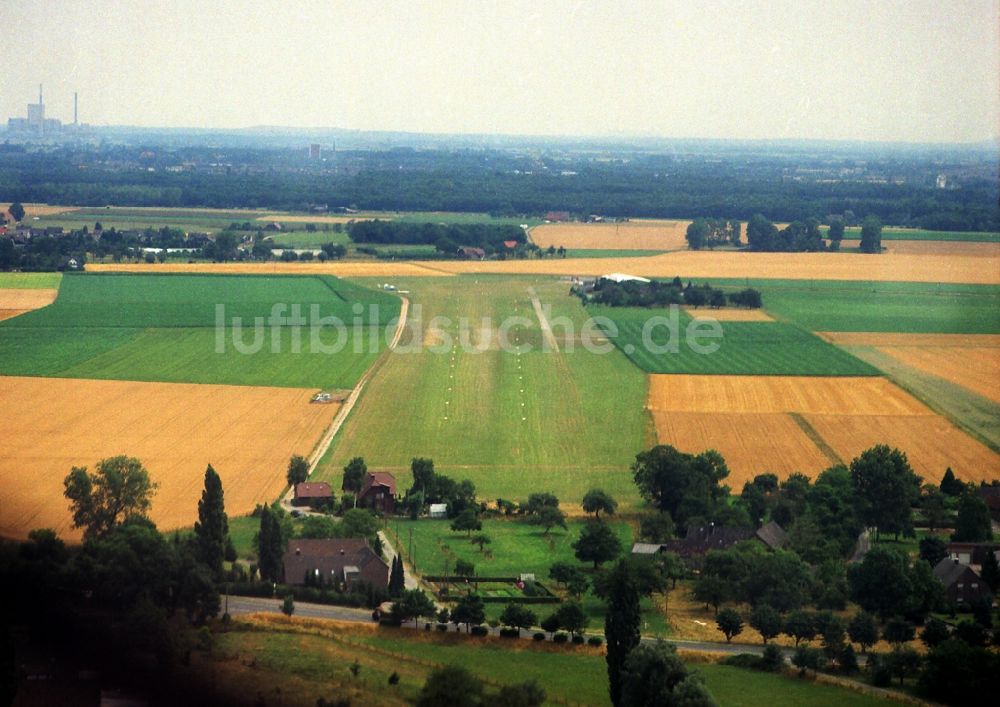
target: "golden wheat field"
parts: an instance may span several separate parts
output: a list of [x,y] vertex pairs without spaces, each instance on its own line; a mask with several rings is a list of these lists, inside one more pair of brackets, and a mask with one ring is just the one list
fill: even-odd
[[[25,210],[25,219],[35,216],[47,216],[76,210],[81,207],[53,205],[36,203],[21,203]],[[9,209],[11,202],[0,202],[0,213],[4,213]]]
[[28,288],[0,288],[0,320],[8,319],[26,312],[46,306],[54,301],[58,293],[58,289]]
[[888,380],[876,377],[820,377],[709,375],[669,375],[650,375],[648,406],[652,411],[675,412],[760,413],[910,415],[932,414],[928,408]]
[[682,307],[694,320],[713,320],[723,322],[727,321],[738,322],[767,322],[774,321],[772,317],[761,309],[745,309],[729,308],[711,309]]
[[924,346],[891,346],[878,349],[908,366],[939,377],[1000,403],[1000,347]]
[[[952,256],[961,255],[977,257],[995,257],[1000,256],[1000,243],[949,241],[907,240],[888,240],[881,243],[887,254],[909,254],[943,256]],[[855,248],[859,247],[860,242],[856,240],[843,240],[842,248]]]
[[969,480],[992,479],[1000,475],[1000,456],[953,425],[894,384],[882,378],[823,378],[819,377],[651,375],[648,402],[659,441],[693,453],[712,447],[722,452],[731,470],[729,484],[737,488],[757,474],[769,471],[783,475],[797,470],[812,477],[838,459],[846,463],[874,444],[885,443],[907,452],[914,469],[929,481],[939,481],[948,465],[962,478]]
[[1000,403],[1000,335],[988,334],[923,334],[844,332],[826,332],[819,335],[831,343],[847,346],[872,347],[907,366],[941,378]]
[[704,413],[652,412],[659,443],[672,445],[684,451],[697,452],[707,449],[715,449],[723,455],[730,469],[726,483],[737,491],[757,474],[766,471],[772,472],[783,478],[797,471],[812,476],[835,463],[818,448],[790,415],[779,413]]
[[558,223],[539,225],[530,230],[530,239],[543,249],[551,246],[572,249],[645,250],[674,250],[686,248],[686,230],[691,221],[642,220],[616,223]]
[[87,269],[93,272],[125,271],[132,272],[215,272],[255,274],[291,273],[298,274],[329,274],[345,277],[439,276],[466,273],[600,276],[614,271],[649,277],[791,279],[812,279],[990,284],[1000,284],[1000,257],[955,256],[942,259],[913,254],[871,256],[846,253],[769,253],[680,251],[645,257],[466,261],[402,261],[394,262],[348,261],[320,263],[240,263],[88,264]]
[[0,418],[5,422],[0,444],[0,536],[22,538],[33,528],[52,527],[64,538],[77,539],[81,533],[71,528],[71,518],[63,492],[63,480],[73,466],[92,466],[102,458],[123,454],[140,458],[160,487],[154,497],[151,516],[161,529],[189,526],[196,520],[205,469],[210,462],[222,478],[227,512],[231,515],[246,514],[257,504],[272,501],[284,487],[287,462],[292,454],[308,455],[337,412],[338,406],[309,404],[314,390],[280,388],[11,377],[0,378]]
[[510,273],[596,276],[614,272],[619,272],[648,277],[673,277],[679,275],[686,278],[823,279],[857,281],[895,281],[984,284],[1000,284],[1000,257],[986,257],[959,255],[941,259],[919,254],[885,254],[874,256],[852,253],[759,253],[723,251],[679,251],[646,257],[622,258],[599,258],[486,261],[443,261],[432,264],[439,270],[456,273]]
[[278,262],[256,263],[166,263],[161,264],[125,263],[87,264],[87,272],[120,272],[165,273],[175,272],[194,273],[265,274],[292,274],[303,275],[326,274],[342,277],[450,276],[454,273],[436,269],[436,263],[356,261],[333,263],[288,263]]
[[966,481],[988,481],[1000,478],[1000,456],[981,443],[964,433],[943,417],[931,414],[914,416],[842,415],[805,415],[806,419],[826,442],[847,462],[874,444],[887,444],[906,452],[911,465],[926,483],[938,484],[947,468],[951,467],[957,476]]

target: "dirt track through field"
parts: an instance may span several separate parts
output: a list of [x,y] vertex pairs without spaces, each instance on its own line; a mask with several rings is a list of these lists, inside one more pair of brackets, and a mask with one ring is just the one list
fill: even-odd
[[540,327],[547,349],[558,353],[560,350],[558,342],[554,335],[549,322],[544,312],[540,301],[534,289],[529,287],[528,292],[537,318],[539,322]]
[[80,531],[73,530],[62,482],[73,465],[92,467],[100,459],[120,454],[138,457],[161,486],[153,500],[152,518],[162,530],[192,525],[195,520],[206,467],[210,462],[222,478],[227,512],[232,516],[251,512],[256,504],[272,501],[284,485],[288,458],[294,454],[308,455],[339,406],[308,403],[315,390],[304,389],[14,377],[0,378],[0,418],[5,422],[0,444],[0,535],[22,539],[32,528],[51,527],[68,539],[79,539]]
[[735,489],[758,474],[770,471],[784,476],[796,470],[813,477],[838,458],[847,462],[875,444],[889,444],[906,452],[915,470],[929,482],[937,483],[949,465],[961,479],[976,481],[1000,478],[1000,456],[885,378],[842,378],[652,375],[648,403],[660,443],[671,444],[688,453],[714,448],[722,453],[732,471],[728,481]]

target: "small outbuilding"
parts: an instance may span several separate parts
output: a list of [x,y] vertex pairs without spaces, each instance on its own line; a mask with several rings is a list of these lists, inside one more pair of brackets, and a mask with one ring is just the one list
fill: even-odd
[[441,519],[447,517],[447,504],[443,503],[429,504],[429,517],[433,519]]
[[292,505],[301,506],[318,507],[333,500],[331,486],[325,482],[302,482],[295,485],[293,495]]

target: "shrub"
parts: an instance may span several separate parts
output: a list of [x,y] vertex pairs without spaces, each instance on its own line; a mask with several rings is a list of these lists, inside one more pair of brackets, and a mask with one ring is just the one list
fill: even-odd
[[472,626],[470,631],[471,635],[478,636],[486,636],[489,634],[489,630],[486,626],[478,625],[476,626]]
[[769,644],[765,648],[759,662],[759,669],[768,672],[778,672],[784,665],[784,655],[781,649],[777,645]]
[[567,642],[569,638],[568,634],[564,632],[559,632],[553,635],[553,643],[563,644]]
[[445,623],[437,623],[436,626],[437,631],[442,632],[446,632],[448,629],[448,625]]
[[428,622],[429,623],[425,623],[424,629],[429,632],[432,628],[432,624]]
[[394,671],[388,678],[388,685],[395,685],[399,683],[400,677],[398,673]]
[[587,639],[587,644],[591,646],[595,646],[595,647],[603,645],[603,638],[600,636],[592,636]]
[[518,638],[520,634],[520,630],[516,628],[509,628],[505,627],[500,629],[499,635],[503,638]]
[[724,658],[721,662],[722,664],[745,669],[761,670],[762,658],[758,655],[747,653],[741,653]]
[[547,638],[546,637],[545,633],[541,632],[537,632],[533,634],[533,640],[537,642],[538,641],[543,641]]
[[585,639],[583,635],[576,634],[572,636],[572,643],[578,645],[582,645],[585,643]]

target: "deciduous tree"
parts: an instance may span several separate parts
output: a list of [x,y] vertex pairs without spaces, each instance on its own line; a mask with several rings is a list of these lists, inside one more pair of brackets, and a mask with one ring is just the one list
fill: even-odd
[[732,638],[741,633],[743,629],[743,619],[739,612],[731,607],[727,607],[718,612],[716,616],[717,627],[723,634],[726,638],[727,643],[731,642]]
[[595,569],[602,563],[615,559],[621,551],[621,544],[619,538],[606,523],[599,521],[593,521],[585,525],[580,536],[572,545],[576,558],[583,562],[592,562]]
[[71,504],[74,528],[83,528],[85,538],[101,536],[132,515],[145,518],[151,506],[151,499],[159,485],[151,481],[148,472],[139,459],[122,455],[104,459],[97,463],[94,474],[90,474],[85,467],[74,467],[64,480],[64,494]]
[[921,479],[913,471],[904,452],[886,445],[877,445],[865,451],[851,462],[850,468],[852,480],[857,491],[861,517],[867,526],[876,528],[876,540],[883,530],[894,533],[912,533],[911,507],[919,497]]
[[306,459],[299,455],[294,455],[290,458],[286,474],[286,480],[291,487],[304,482],[308,479],[309,471],[309,465]]
[[584,496],[582,502],[582,507],[585,512],[590,513],[594,513],[596,518],[600,519],[600,514],[603,510],[608,516],[614,514],[618,504],[611,496],[601,489],[594,488],[588,491]]

